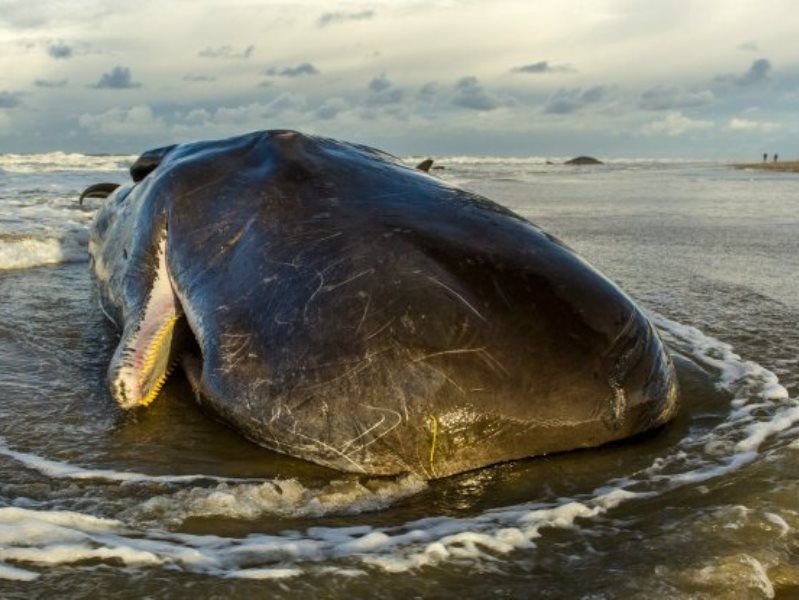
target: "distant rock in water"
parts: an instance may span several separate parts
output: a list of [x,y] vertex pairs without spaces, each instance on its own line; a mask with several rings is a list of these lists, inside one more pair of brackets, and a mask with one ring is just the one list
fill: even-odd
[[446,168],[445,166],[441,165],[436,165],[431,168],[434,170],[445,170]]
[[603,162],[595,158],[588,156],[579,156],[565,162],[565,164],[570,165],[595,165],[604,164]]
[[424,172],[429,172],[434,163],[433,159],[428,158],[419,163],[415,168]]

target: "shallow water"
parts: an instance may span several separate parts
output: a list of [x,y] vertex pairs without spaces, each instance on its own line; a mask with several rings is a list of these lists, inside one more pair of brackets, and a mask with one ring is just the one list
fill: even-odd
[[516,210],[563,239],[621,285],[649,311],[667,341],[677,363],[685,403],[676,421],[658,432],[604,448],[506,464],[427,484],[408,478],[396,480],[347,476],[259,449],[200,412],[192,402],[185,382],[176,377],[149,409],[126,415],[114,407],[103,378],[116,338],[96,306],[85,257],[86,232],[93,213],[74,204],[80,189],[96,181],[123,181],[129,158],[59,155],[0,156],[0,597],[67,596],[139,597],[356,596],[408,597],[455,596],[628,598],[675,597],[790,597],[799,592],[799,330],[799,175],[735,171],[716,163],[619,161],[600,167],[548,166],[541,160],[444,159],[439,176],[484,194]]

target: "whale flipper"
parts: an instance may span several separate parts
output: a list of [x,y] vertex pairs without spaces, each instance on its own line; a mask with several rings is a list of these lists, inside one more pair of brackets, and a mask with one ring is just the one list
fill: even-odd
[[433,159],[428,158],[419,163],[415,168],[424,172],[429,172],[434,163]]
[[85,198],[99,198],[104,199],[119,187],[119,184],[113,183],[99,183],[90,186],[83,191],[79,199],[79,204],[82,205]]

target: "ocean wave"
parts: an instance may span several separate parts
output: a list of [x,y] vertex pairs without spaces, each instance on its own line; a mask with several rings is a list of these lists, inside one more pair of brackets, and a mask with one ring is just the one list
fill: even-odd
[[72,262],[82,262],[88,260],[87,250],[88,232],[72,232],[62,233],[54,237],[41,236],[30,234],[0,234],[0,270],[23,269],[45,265]]
[[[734,353],[732,347],[693,328],[654,314],[653,318],[670,347],[714,372],[719,387],[732,395],[731,409],[722,421],[704,433],[689,432],[665,454],[635,473],[609,481],[591,492],[548,502],[533,502],[488,510],[471,517],[434,516],[391,527],[316,527],[274,535],[254,534],[241,538],[184,534],[157,527],[140,528],[119,520],[104,519],[78,513],[12,507],[0,508],[0,560],[30,565],[75,563],[87,558],[120,561],[129,566],[168,565],[179,569],[224,577],[280,578],[331,568],[318,562],[346,559],[349,572],[353,561],[393,574],[440,563],[488,560],[522,549],[533,549],[545,528],[576,529],[623,504],[657,496],[740,469],[758,459],[763,445],[799,421],[799,407],[771,371]],[[314,495],[298,487],[279,499],[274,488],[246,484],[198,491],[183,491],[155,500],[150,508],[166,509],[163,518],[167,525],[186,516],[206,514],[246,519],[266,508],[290,513],[292,505],[313,515]],[[354,506],[368,495],[350,490],[331,506]],[[170,512],[169,500],[174,501],[178,519]],[[402,483],[387,495],[404,492]],[[35,577],[32,570],[15,576]]]
[[59,151],[55,152],[36,154],[0,154],[0,169],[6,173],[40,173],[70,171],[106,171],[110,172],[128,169],[137,157],[133,155],[90,155],[78,153],[67,153]]

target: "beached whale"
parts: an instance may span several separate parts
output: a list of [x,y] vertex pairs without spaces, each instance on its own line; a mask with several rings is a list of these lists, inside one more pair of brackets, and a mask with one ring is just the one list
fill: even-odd
[[121,338],[109,368],[110,394],[125,410],[152,403],[173,366],[180,363],[202,405],[254,442],[277,451],[345,471],[374,474],[414,473],[425,478],[436,478],[508,460],[603,444],[658,426],[674,415],[678,397],[673,365],[655,329],[632,300],[564,244],[506,208],[402,164],[398,159],[372,148],[286,131],[265,131],[228,139],[171,146],[148,152],[131,168],[134,181],[111,192],[94,220],[89,249],[103,311],[120,328]]

